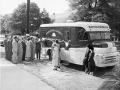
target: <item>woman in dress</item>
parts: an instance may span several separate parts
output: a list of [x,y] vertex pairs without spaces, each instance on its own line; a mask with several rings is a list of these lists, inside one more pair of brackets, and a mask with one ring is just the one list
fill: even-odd
[[52,70],[57,70],[57,68],[60,68],[60,59],[59,61],[60,57],[60,50],[59,52],[60,48],[60,44],[59,46],[58,41],[57,39],[56,42],[53,42],[52,47],[52,56],[53,54],[52,59],[52,63],[54,67],[54,69]]
[[84,59],[83,60],[83,64],[85,68],[85,73],[88,73],[88,60],[90,52],[90,45],[87,45],[87,48]]
[[17,56],[18,50],[18,46],[17,37],[15,36],[12,43],[12,50],[13,54],[12,57],[12,62],[16,64],[17,62],[18,64],[18,54]]
[[26,56],[26,61],[29,61],[31,58],[31,44],[30,39],[29,37],[26,43],[26,55],[25,58]]
[[23,53],[23,55],[22,60],[25,61],[25,59],[26,47],[25,36],[24,38],[23,36],[22,41]]
[[88,59],[88,74],[93,75],[94,75],[95,68],[94,55],[95,55],[93,46],[91,46],[90,49],[90,53]]
[[19,63],[22,62],[23,52],[22,39],[20,36],[18,43],[18,61]]

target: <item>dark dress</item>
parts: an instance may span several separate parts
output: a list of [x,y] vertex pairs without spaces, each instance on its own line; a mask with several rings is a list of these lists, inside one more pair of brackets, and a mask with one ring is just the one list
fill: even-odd
[[37,59],[40,59],[41,49],[41,42],[39,41],[37,42],[36,43],[36,53]]
[[88,62],[88,72],[94,72],[95,68],[94,55],[95,55],[94,51],[91,51],[89,55]]
[[23,55],[22,60],[25,61],[25,57],[26,49],[26,44],[23,40],[22,42],[23,50]]
[[8,59],[8,40],[6,38],[4,41],[5,53],[5,59]]
[[11,62],[12,58],[12,40],[8,40],[7,45],[8,43],[8,48],[7,46],[8,50],[7,52],[8,54],[8,60],[10,60]]
[[86,74],[88,70],[88,60],[90,52],[90,50],[87,50],[85,54],[84,60],[83,61],[83,65],[84,63]]

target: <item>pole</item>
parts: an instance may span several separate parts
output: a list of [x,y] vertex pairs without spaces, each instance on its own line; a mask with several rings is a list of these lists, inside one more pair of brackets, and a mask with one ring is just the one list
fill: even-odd
[[30,14],[29,16],[30,8],[30,0],[27,0],[27,34],[29,34],[29,27],[30,23],[29,20],[30,22],[29,18]]

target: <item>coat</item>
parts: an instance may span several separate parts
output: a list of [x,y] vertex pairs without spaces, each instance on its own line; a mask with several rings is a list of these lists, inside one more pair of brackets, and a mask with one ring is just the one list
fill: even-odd
[[7,51],[8,55],[8,60],[12,60],[12,40],[8,40],[7,44],[8,44],[7,48],[9,49]]
[[4,41],[5,53],[5,59],[8,59],[8,42],[7,37]]
[[20,40],[18,43],[18,62],[22,62],[23,50],[22,42]]
[[42,42],[38,41],[36,43],[36,53],[37,51],[40,52],[41,48],[41,43]]
[[23,53],[22,61],[23,60],[25,60],[25,56],[26,50],[26,45],[25,41],[22,41]]
[[88,72],[94,72],[95,68],[94,55],[95,55],[94,51],[91,51],[89,55],[88,62]]
[[88,63],[89,53],[90,55],[90,50],[86,50],[85,56],[83,60],[83,63],[84,65]]

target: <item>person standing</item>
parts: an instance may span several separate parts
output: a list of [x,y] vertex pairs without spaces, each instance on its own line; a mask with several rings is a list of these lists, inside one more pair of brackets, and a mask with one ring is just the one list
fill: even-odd
[[25,61],[25,57],[26,49],[26,45],[25,38],[23,36],[22,41],[23,53],[22,60]]
[[90,45],[88,43],[87,48],[84,59],[83,60],[83,64],[85,68],[85,73],[88,73],[88,60],[90,52]]
[[52,59],[52,63],[54,67],[53,71],[54,70],[58,70],[56,69],[60,67],[60,62],[59,61],[60,57],[60,53],[59,48],[60,50],[60,45],[58,44],[58,40],[55,41],[57,42],[53,42],[52,47],[52,56],[53,54]]
[[18,46],[18,61],[19,63],[22,62],[23,52],[22,39],[23,38],[19,37]]
[[30,37],[29,37],[26,43],[26,51],[25,58],[26,56],[26,61],[29,61],[31,58],[31,47],[30,42],[31,44],[30,39]]
[[4,45],[5,49],[5,59],[8,59],[8,44],[7,43],[8,39],[8,35],[5,35]]
[[30,60],[33,60],[33,46],[34,48],[33,43],[33,37],[30,37],[30,42],[31,54]]
[[36,44],[35,37],[32,37],[32,49],[33,47],[32,56],[32,60],[36,59],[35,58],[35,50]]
[[88,72],[90,75],[94,75],[95,65],[94,59],[94,55],[95,55],[93,46],[91,46],[90,49],[90,53],[88,59]]
[[7,51],[8,55],[8,60],[10,60],[11,62],[12,58],[12,40],[11,36],[9,36],[8,41],[8,53]]
[[12,58],[12,62],[16,64],[17,62],[18,64],[18,59],[17,61],[18,57],[18,54],[17,56],[18,50],[18,46],[17,37],[15,36],[12,43],[12,51],[13,53]]
[[39,59],[40,61],[41,55],[41,42],[39,38],[36,43],[36,53],[37,59]]

